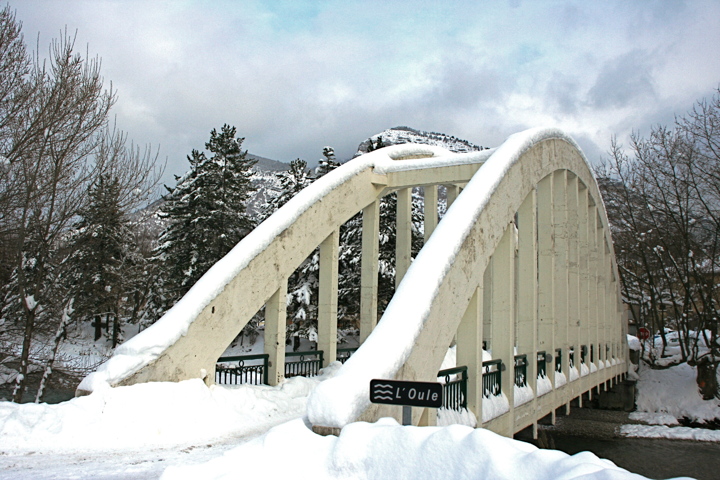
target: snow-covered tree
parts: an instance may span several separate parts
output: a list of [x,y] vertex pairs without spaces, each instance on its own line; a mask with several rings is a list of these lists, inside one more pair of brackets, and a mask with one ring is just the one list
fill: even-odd
[[[660,335],[663,347],[658,356],[664,354],[666,326],[677,332],[681,352],[672,362],[687,361],[698,366],[698,385],[704,398],[709,399],[720,396],[716,374],[720,358],[720,293],[716,276],[720,270],[720,158],[717,147],[720,142],[720,90],[711,101],[699,102],[688,116],[678,118],[675,128],[656,126],[647,138],[635,134],[631,138],[628,153],[614,140],[610,158],[605,169],[598,172],[599,183],[608,209],[625,299],[635,307],[636,322]],[[656,358],[650,356],[649,361],[655,363]]]
[[170,223],[161,234],[155,256],[163,276],[164,288],[154,293],[154,307],[160,315],[182,297],[209,268],[226,254],[256,225],[246,212],[246,204],[255,188],[251,182],[252,168],[256,161],[247,158],[247,152],[240,149],[245,138],[236,138],[236,128],[225,124],[219,133],[213,128],[209,141],[205,145],[211,156],[194,149],[188,159],[191,168],[183,177],[176,177],[177,185],[172,189],[167,187],[168,193],[164,198],[166,202],[161,209],[159,215]]
[[76,224],[69,243],[70,257],[65,261],[68,272],[66,275],[73,304],[74,317],[94,324],[96,341],[100,338],[102,321],[108,331],[112,325],[110,337],[113,348],[121,341],[126,299],[139,272],[143,267],[144,260],[138,251],[128,219],[120,204],[121,189],[119,180],[102,174],[89,191],[90,202],[80,213],[81,219]]
[[341,165],[336,159],[334,149],[326,145],[323,149],[323,158],[319,160],[318,166],[315,170],[315,178],[319,178]]

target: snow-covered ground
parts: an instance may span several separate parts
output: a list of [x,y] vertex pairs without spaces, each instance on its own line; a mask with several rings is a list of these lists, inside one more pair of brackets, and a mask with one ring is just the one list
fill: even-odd
[[333,375],[338,367],[337,363],[324,370],[323,375],[314,379],[292,378],[276,388],[267,386],[207,387],[198,379],[177,383],[156,383],[101,389],[88,396],[55,405],[0,402],[0,479],[100,478],[125,479],[134,478],[203,479],[263,476],[267,478],[422,478],[565,479],[577,478],[628,479],[641,478],[587,452],[571,456],[558,451],[538,449],[529,444],[501,437],[486,430],[457,425],[442,427],[405,427],[390,419],[383,419],[373,424],[358,422],[347,426],[338,437],[323,437],[312,433],[305,416],[307,395],[320,383]]
[[657,370],[641,365],[638,373],[639,379],[637,385],[638,392],[636,401],[637,411],[630,414],[631,419],[644,422],[650,425],[622,425],[621,434],[630,437],[684,439],[720,442],[720,431],[678,426],[678,419],[686,418],[696,423],[720,419],[720,400],[703,400],[699,394],[696,382],[696,368],[684,363],[667,369]]

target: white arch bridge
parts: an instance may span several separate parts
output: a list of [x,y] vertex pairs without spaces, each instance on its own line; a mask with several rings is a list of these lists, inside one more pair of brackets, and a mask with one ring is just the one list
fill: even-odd
[[[620,301],[617,270],[604,206],[589,165],[573,140],[556,129],[535,129],[513,135],[497,149],[458,155],[436,147],[407,144],[381,149],[349,162],[314,182],[259,226],[208,272],[161,320],[118,348],[112,358],[82,382],[77,392],[85,393],[107,384],[115,386],[154,381],[177,381],[198,377],[213,384],[216,361],[249,320],[265,305],[265,351],[269,356],[268,384],[283,381],[285,361],[285,311],[288,277],[319,245],[318,349],[324,352],[325,365],[336,358],[338,255],[339,227],[362,210],[361,345],[333,377],[320,384],[308,400],[308,416],[317,432],[333,433],[352,421],[401,416],[399,407],[369,403],[369,383],[372,378],[434,381],[450,345],[455,344],[457,364],[467,367],[466,405],[484,427],[509,436],[584,394],[606,388],[627,373],[626,323]],[[396,292],[380,320],[377,316],[379,200],[390,192],[397,192]],[[423,186],[425,201],[425,244],[411,264],[411,189]],[[414,408],[413,424],[434,424],[435,410]],[[440,223],[437,218],[438,187],[446,186],[449,208]],[[483,365],[483,353],[494,360]]]

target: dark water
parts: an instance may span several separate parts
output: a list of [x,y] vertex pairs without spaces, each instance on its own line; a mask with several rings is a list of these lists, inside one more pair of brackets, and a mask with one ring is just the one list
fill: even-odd
[[517,439],[530,442],[542,448],[553,448],[572,455],[584,451],[590,451],[600,458],[604,458],[629,471],[654,479],[665,479],[677,477],[689,477],[701,480],[720,480],[720,443],[702,442],[679,440],[627,438],[617,436],[616,432],[620,425],[631,422],[626,412],[614,412],[582,408],[573,410],[569,416],[558,416],[556,426],[544,425],[539,426],[538,440],[533,440],[531,430],[527,429],[517,435]]
[[675,477],[687,476],[703,480],[720,480],[720,444],[714,443],[659,439],[637,439],[633,438],[599,439],[557,434],[554,437],[555,448],[571,455],[583,451],[590,451],[599,457],[608,459],[617,465],[630,471],[651,478],[663,479]]

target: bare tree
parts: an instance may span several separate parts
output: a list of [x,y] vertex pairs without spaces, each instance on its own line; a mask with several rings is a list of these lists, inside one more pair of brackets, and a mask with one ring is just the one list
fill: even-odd
[[[720,96],[719,91],[710,102],[700,101],[688,116],[678,118],[674,128],[655,127],[646,139],[635,133],[630,139],[629,156],[614,140],[609,161],[598,175],[608,207],[626,300],[638,307],[638,323],[645,325],[661,335],[664,353],[667,342],[665,335],[666,325],[677,331],[680,349],[680,360],[698,366],[698,385],[704,398],[708,399],[718,395],[716,372],[720,357],[718,338],[718,304],[720,292],[716,282],[720,267],[720,159],[718,155]],[[707,348],[700,349],[702,342]]]
[[13,401],[20,401],[26,387],[28,368],[38,335],[59,338],[71,310],[69,300],[57,286],[63,255],[63,235],[87,198],[88,187],[101,174],[110,172],[122,179],[123,203],[129,207],[137,204],[158,178],[154,173],[154,160],[148,149],[142,156],[137,148],[126,146],[126,136],[108,125],[108,116],[116,98],[112,89],[106,89],[100,73],[100,59],[75,54],[75,39],[65,32],[60,40],[52,40],[46,60],[41,57],[39,47],[31,56],[25,52],[19,24],[7,6],[0,14],[0,46],[9,45],[11,51],[0,54],[0,209],[0,238],[4,251],[3,260],[5,271],[12,272],[3,297],[0,333],[16,332],[22,340],[19,371],[13,395]]

